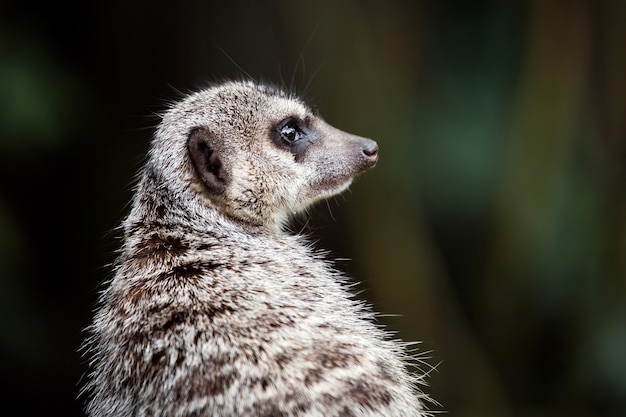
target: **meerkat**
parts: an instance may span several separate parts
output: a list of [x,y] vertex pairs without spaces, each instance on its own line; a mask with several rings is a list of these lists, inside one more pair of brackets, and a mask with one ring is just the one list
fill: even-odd
[[346,190],[355,176],[377,165],[378,143],[335,129],[300,99],[280,89],[249,81],[230,81],[191,94],[165,112],[155,134],[132,203],[130,214],[123,222],[123,243],[112,279],[102,293],[87,342],[90,359],[86,411],[88,416],[269,416],[425,416],[424,396],[417,386],[423,377],[406,371],[411,358],[404,345],[375,324],[372,309],[352,297],[345,278],[303,236],[288,232],[285,226],[290,217],[318,201]]

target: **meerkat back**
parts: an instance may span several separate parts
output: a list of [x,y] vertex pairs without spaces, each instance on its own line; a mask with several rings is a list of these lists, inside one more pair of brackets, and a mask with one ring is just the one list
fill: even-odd
[[90,357],[90,370],[86,388],[88,416],[116,416],[423,416],[422,394],[415,385],[422,380],[405,369],[411,359],[402,346],[374,324],[372,312],[350,296],[343,276],[301,236],[286,233],[284,225],[290,216],[323,199],[346,190],[355,176],[374,166],[379,156],[376,142],[336,130],[299,99],[274,88],[251,82],[226,82],[188,96],[165,113],[155,135],[127,218],[123,221],[124,239],[113,277],[102,294],[86,344]]

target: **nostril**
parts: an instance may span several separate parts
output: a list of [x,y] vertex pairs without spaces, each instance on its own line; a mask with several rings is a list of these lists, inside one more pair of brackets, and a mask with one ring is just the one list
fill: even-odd
[[377,144],[375,144],[370,146],[369,146],[362,149],[363,154],[364,154],[368,157],[373,158],[377,156],[378,152],[378,148]]
[[377,143],[373,140],[365,138],[358,138],[358,141],[353,145],[356,145],[351,152],[354,152],[354,157],[359,159],[355,160],[362,169],[367,169],[371,168],[377,164],[379,157],[379,148]]

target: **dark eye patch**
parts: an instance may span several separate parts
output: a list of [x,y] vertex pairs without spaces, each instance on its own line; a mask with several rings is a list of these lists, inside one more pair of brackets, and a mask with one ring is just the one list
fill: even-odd
[[303,120],[297,117],[288,117],[275,125],[273,135],[275,144],[284,149],[288,149],[295,156],[297,161],[302,157],[311,143],[312,131],[307,120]]

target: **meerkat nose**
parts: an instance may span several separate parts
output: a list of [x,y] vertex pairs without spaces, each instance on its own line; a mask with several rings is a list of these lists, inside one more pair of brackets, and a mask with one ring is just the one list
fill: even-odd
[[372,164],[376,163],[378,159],[378,146],[376,142],[368,139],[362,146],[362,152],[366,157]]

